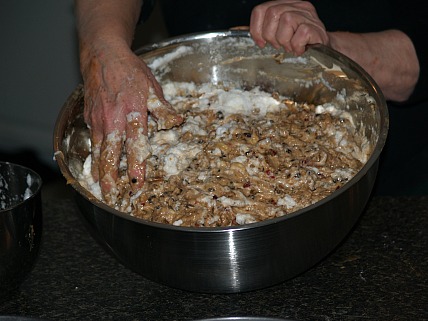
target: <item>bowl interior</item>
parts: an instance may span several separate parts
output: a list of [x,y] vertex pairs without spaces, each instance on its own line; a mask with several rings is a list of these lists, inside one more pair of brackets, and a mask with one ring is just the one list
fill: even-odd
[[[262,49],[256,47],[247,32],[235,32],[229,31],[173,38],[167,42],[141,48],[137,53],[150,67],[159,81],[182,81],[200,84],[206,82],[217,84],[230,84],[236,87],[247,89],[258,87],[268,92],[275,92],[299,102],[306,102],[318,105],[334,102],[336,107],[347,111],[353,118],[358,131],[368,138],[372,153],[367,163],[360,172],[362,176],[378,157],[385,143],[388,127],[388,115],[385,100],[377,85],[367,73],[355,63],[339,53],[321,45],[311,46],[300,58],[268,46]],[[97,203],[96,199],[82,187],[75,179],[83,169],[83,164],[90,151],[89,131],[83,120],[83,87],[79,86],[67,101],[57,121],[54,141],[56,157],[61,170],[67,180],[79,193]]]

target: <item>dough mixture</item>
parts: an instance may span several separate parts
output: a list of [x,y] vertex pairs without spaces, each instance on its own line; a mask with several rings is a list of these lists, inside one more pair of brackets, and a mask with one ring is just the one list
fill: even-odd
[[[183,125],[167,130],[158,130],[155,122],[149,116],[149,131],[150,155],[147,159],[146,181],[143,189],[134,195],[131,190],[126,173],[126,158],[121,162],[120,196],[117,202],[109,205],[121,211],[146,220],[180,226],[203,227],[230,226],[253,223],[289,214],[317,202],[343,186],[361,169],[371,152],[371,147],[366,138],[357,131],[350,114],[334,107],[334,103],[317,106],[305,103],[298,103],[278,95],[265,92],[259,89],[243,90],[223,85],[180,83],[169,82],[162,84],[165,97],[185,119]],[[78,181],[101,200],[99,189],[90,178],[90,155]]]

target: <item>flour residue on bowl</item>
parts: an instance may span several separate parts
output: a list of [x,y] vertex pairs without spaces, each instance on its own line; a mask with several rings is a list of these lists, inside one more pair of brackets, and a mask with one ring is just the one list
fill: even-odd
[[5,178],[0,174],[0,210],[5,210],[12,207],[17,204],[22,202],[31,197],[33,194],[31,190],[31,187],[34,181],[31,175],[27,174],[25,182],[26,181],[27,186],[23,194],[16,195],[11,195],[9,184]]
[[158,57],[151,62],[148,66],[149,68],[153,70],[157,70],[159,74],[168,72],[170,69],[170,65],[173,61],[186,55],[191,54],[194,50],[194,48],[190,46],[178,46],[177,48],[169,53],[165,54],[164,56]]
[[0,175],[0,210],[4,210],[10,206],[10,199],[8,195],[8,184],[1,174]]

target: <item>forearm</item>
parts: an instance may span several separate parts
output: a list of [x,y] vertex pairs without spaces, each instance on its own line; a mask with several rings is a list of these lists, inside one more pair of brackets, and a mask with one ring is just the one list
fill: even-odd
[[403,32],[396,30],[389,30],[381,32],[361,34],[342,32],[330,32],[329,35],[332,48],[346,55],[355,61],[369,73],[380,87],[387,100],[402,102],[408,99],[416,85],[419,75],[419,62],[413,45],[411,41]]
[[124,1],[110,0],[104,0],[100,1],[92,0],[76,0],[76,20],[79,39],[81,66],[82,71],[94,55],[101,55],[108,52],[113,49],[116,51],[129,50],[132,42],[136,24],[139,16],[142,0],[128,0]]

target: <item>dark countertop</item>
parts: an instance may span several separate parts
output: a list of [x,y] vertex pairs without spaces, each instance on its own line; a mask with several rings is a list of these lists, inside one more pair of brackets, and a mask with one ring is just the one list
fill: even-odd
[[428,197],[374,197],[352,232],[334,252],[312,269],[293,279],[267,289],[246,293],[222,295],[190,293],[160,285],[144,278],[127,269],[106,253],[91,237],[83,225],[73,200],[67,199],[44,201],[44,235],[40,256],[33,270],[22,285],[19,293],[0,305],[0,315],[17,315],[52,320],[98,320],[102,319],[123,320],[190,320],[213,317],[242,316],[277,317],[298,320],[428,320]]

